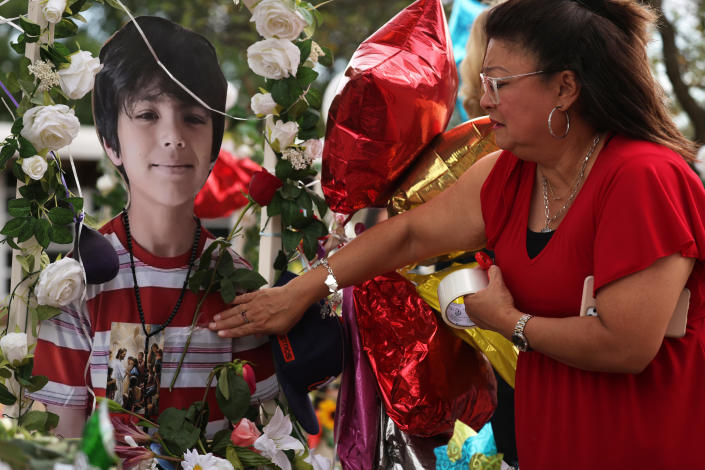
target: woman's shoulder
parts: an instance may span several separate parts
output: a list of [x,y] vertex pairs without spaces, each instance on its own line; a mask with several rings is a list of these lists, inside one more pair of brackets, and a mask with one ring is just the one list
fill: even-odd
[[603,150],[608,157],[606,160],[614,167],[630,169],[641,168],[648,168],[672,166],[686,168],[690,168],[683,157],[671,149],[661,144],[648,141],[635,139],[620,135],[614,135],[608,139]]

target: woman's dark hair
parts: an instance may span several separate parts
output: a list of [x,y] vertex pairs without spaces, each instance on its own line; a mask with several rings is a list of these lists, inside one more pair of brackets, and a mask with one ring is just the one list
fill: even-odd
[[695,159],[695,145],[684,137],[671,118],[663,90],[654,78],[650,68],[646,50],[649,26],[653,24],[656,18],[652,11],[632,0],[510,0],[492,8],[486,23],[487,38],[513,42],[536,54],[539,69],[551,72],[570,70],[576,74],[582,86],[578,105],[588,122],[600,131],[614,131],[628,136],[661,144],[677,152],[690,162]]
[[[166,74],[157,63],[134,24],[130,21],[118,31],[105,43],[100,52],[100,61],[104,68],[96,75],[93,93],[93,114],[99,138],[120,155],[120,145],[117,133],[118,113],[128,111],[131,103],[150,96],[156,91],[170,95],[184,102],[198,104],[195,100],[173,81]],[[143,16],[136,19],[160,61],[177,79],[213,109],[224,111],[227,91],[227,83],[220,67],[212,44],[204,37],[168,20],[159,17]],[[213,131],[211,162],[216,159],[221,145],[224,129],[224,116],[211,112]]]

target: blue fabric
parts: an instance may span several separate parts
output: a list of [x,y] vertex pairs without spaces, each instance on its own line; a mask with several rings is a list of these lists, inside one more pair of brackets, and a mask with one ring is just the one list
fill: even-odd
[[491,425],[488,421],[483,427],[478,434],[465,440],[462,450],[461,458],[454,462],[449,459],[447,451],[447,445],[435,448],[434,451],[436,458],[436,470],[467,470],[472,456],[477,453],[481,453],[487,456],[492,456],[497,454],[497,450]]
[[[454,0],[452,10],[449,21],[449,28],[453,49],[456,66],[459,66],[466,54],[466,45],[472,23],[480,12],[488,6],[477,0]],[[462,99],[456,98],[456,108],[464,122],[469,119],[462,105]]]

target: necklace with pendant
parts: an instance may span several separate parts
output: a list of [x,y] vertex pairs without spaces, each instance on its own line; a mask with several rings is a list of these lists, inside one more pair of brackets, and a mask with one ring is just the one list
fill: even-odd
[[551,224],[564,214],[567,209],[577,195],[584,177],[588,162],[599,142],[602,137],[598,133],[594,138],[591,145],[584,158],[579,172],[573,185],[569,196],[566,201],[552,217],[549,206],[549,193],[548,189],[549,183],[546,177],[542,174],[542,181],[543,197],[545,213],[545,225],[541,230],[542,234],[552,232]]
[[145,335],[145,347],[144,356],[148,358],[149,343],[149,339],[163,330],[172,322],[180,307],[186,292],[189,278],[194,264],[197,253],[200,240],[201,230],[200,220],[196,217],[195,220],[197,225],[190,255],[187,273],[178,298],[174,307],[167,320],[152,331],[147,332],[145,317],[142,305],[139,286],[138,285],[133,254],[133,248],[128,215],[126,210],[123,210],[122,217],[125,227],[128,251],[130,256],[130,264],[133,280],[133,285],[135,298],[142,328]]

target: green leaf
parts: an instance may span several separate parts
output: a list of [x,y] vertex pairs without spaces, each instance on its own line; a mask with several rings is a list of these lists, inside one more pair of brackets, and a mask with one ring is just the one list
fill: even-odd
[[313,216],[313,203],[311,197],[306,189],[302,189],[299,195],[296,199],[296,203],[298,207],[302,209],[308,216]]
[[[0,151],[0,168],[4,169],[7,163],[10,159],[15,153],[16,149],[17,149],[15,145],[5,144]],[[13,139],[12,142],[16,142]]]
[[28,218],[16,218],[8,221],[2,229],[0,233],[7,236],[11,238],[17,237],[21,231],[23,226],[28,222]]
[[186,451],[194,447],[199,439],[200,433],[200,429],[186,419],[186,411],[173,408],[166,408],[158,418],[159,430],[159,435],[162,437],[170,452],[174,454],[181,455]]
[[282,198],[278,190],[274,195],[271,202],[267,207],[267,216],[272,217],[281,214],[282,208]]
[[65,225],[69,224],[73,222],[74,216],[73,212],[69,209],[64,207],[54,207],[49,211],[48,216],[51,222],[55,225]]
[[319,57],[318,62],[322,65],[326,67],[329,67],[333,65],[333,55],[332,51],[328,48],[322,45],[320,46],[323,51],[325,55]]
[[14,257],[20,265],[26,274],[34,271],[34,266],[35,260],[33,255],[18,255]]
[[40,322],[54,317],[60,314],[61,310],[57,307],[54,307],[45,305],[38,305],[36,309]]
[[236,295],[236,287],[231,278],[227,277],[223,277],[220,282],[220,293],[224,303],[228,304],[232,302]]
[[236,450],[234,446],[228,446],[226,449],[226,458],[231,464],[234,470],[244,470],[245,467],[239,458]]
[[301,129],[306,130],[310,129],[315,128],[318,123],[320,119],[320,113],[317,111],[312,109],[308,109],[301,118],[297,120]]
[[283,199],[290,200],[295,200],[298,198],[302,191],[297,185],[292,182],[287,181],[281,189],[280,192]]
[[287,110],[285,114],[282,114],[282,118],[295,121],[296,120],[303,115],[304,112],[309,108],[309,104],[304,100],[298,100]]
[[234,271],[230,278],[237,287],[248,291],[255,290],[267,283],[265,279],[256,271],[244,268],[241,268]]
[[308,225],[304,226],[301,230],[306,235],[311,237],[318,238],[325,236],[328,232],[327,228],[324,223],[319,220],[312,219]]
[[318,88],[310,87],[305,96],[306,100],[311,108],[318,110],[320,110],[322,104],[322,100],[323,94]]
[[221,456],[225,455],[227,447],[232,447],[231,438],[231,430],[227,429],[222,429],[214,434],[211,444],[210,451],[215,455]]
[[39,219],[35,224],[35,238],[40,245],[46,250],[51,242],[51,232],[52,228],[50,222],[45,219]]
[[18,36],[18,41],[16,42],[10,42],[11,47],[16,53],[20,55],[24,55],[25,53],[26,35],[25,37],[24,33]]
[[53,225],[51,229],[50,236],[51,240],[56,243],[63,244],[68,244],[72,243],[73,239],[73,231],[67,226]]
[[301,233],[293,231],[289,229],[284,229],[282,233],[282,240],[283,248],[286,253],[293,253],[296,249],[298,245],[302,238]]
[[45,376],[32,376],[29,381],[31,385],[27,389],[28,393],[33,393],[37,391],[42,389],[48,382],[48,378]]
[[18,199],[11,199],[8,203],[8,212],[11,216],[16,217],[27,217],[31,215],[31,210],[32,204],[29,200],[22,198]]
[[17,399],[8,389],[4,384],[0,383],[0,403],[4,405],[12,405],[16,403]]
[[[225,379],[228,383],[229,398],[225,398],[221,392],[219,384],[215,391],[218,404],[220,409],[227,418],[236,423],[243,417],[248,410],[250,399],[249,387],[243,378],[235,373],[236,372],[227,366],[226,369]],[[223,379],[219,378],[219,382]]]
[[318,242],[317,238],[308,235],[304,235],[303,239],[303,243],[302,243],[305,256],[309,259],[313,259],[316,256],[318,248]]
[[28,140],[19,135],[17,139],[19,144],[19,153],[21,158],[28,158],[38,154],[35,148]]
[[25,218],[26,221],[17,237],[17,242],[20,243],[25,241],[32,237],[34,233],[34,229],[36,226],[37,220],[33,218]]
[[287,160],[279,159],[278,160],[275,167],[275,174],[280,180],[285,181],[292,174],[293,168]]
[[[300,51],[300,63],[303,64],[307,60],[310,55],[312,43],[312,38],[307,40],[298,42],[296,44]],[[296,75],[298,75],[303,67],[300,67]]]
[[84,202],[82,197],[71,197],[66,199],[68,200],[67,201],[73,208],[74,213],[78,213],[78,212],[82,211]]
[[229,400],[230,396],[228,385],[227,375],[228,371],[228,367],[223,367],[220,372],[218,379],[218,388],[224,399]]
[[27,35],[35,36],[39,36],[41,33],[41,29],[39,25],[29,20],[22,15],[19,19],[20,26]]
[[68,37],[73,36],[78,32],[78,27],[75,22],[67,18],[62,18],[55,26],[55,38],[64,38]]
[[[22,117],[18,117],[14,122],[11,129],[11,133],[18,136],[23,128],[23,119]],[[21,67],[28,65],[29,59],[25,58],[23,58],[27,60],[25,61],[21,61],[20,66]]]
[[198,270],[192,274],[188,282],[188,287],[193,293],[197,293],[200,291],[202,284],[209,282],[210,278],[210,272],[206,269]]
[[315,81],[318,76],[318,72],[308,67],[303,66],[298,69],[297,76],[297,80],[300,85],[304,89],[310,84]]
[[224,277],[229,276],[234,270],[234,262],[231,255],[227,252],[223,253],[223,254],[218,262],[217,269],[218,274]]
[[287,108],[293,104],[303,93],[303,89],[296,79],[293,77],[289,77],[285,79],[278,80],[273,84],[271,92],[273,99],[280,105],[285,108]]
[[271,463],[268,459],[253,451],[249,449],[241,447],[235,447],[239,458],[242,463],[246,468],[253,467],[270,464]]
[[328,209],[324,198],[320,197],[318,194],[311,192],[309,194],[316,206],[318,211],[319,217],[322,218],[324,217]]

